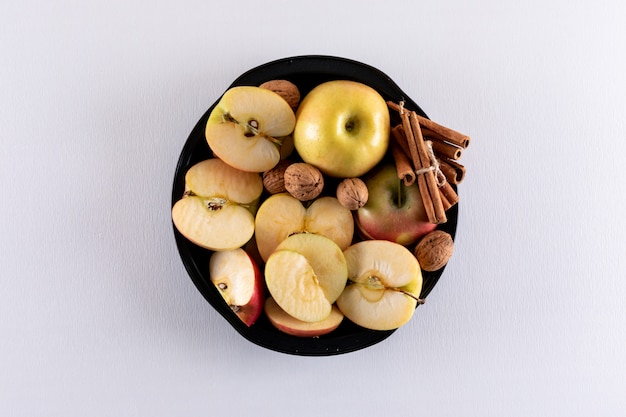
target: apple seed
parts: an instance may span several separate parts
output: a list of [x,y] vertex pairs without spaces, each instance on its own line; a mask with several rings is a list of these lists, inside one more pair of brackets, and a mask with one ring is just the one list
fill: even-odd
[[212,211],[216,211],[219,210],[225,206],[227,202],[227,200],[223,198],[218,197],[214,197],[207,200],[207,208]]

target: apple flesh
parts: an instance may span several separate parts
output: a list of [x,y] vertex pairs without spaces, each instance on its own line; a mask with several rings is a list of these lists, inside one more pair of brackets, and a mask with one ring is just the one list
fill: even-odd
[[254,218],[253,213],[263,189],[262,178],[256,173],[244,172],[230,166],[219,159],[215,158],[197,163],[188,170],[185,177],[185,195],[172,206],[172,219],[175,226],[182,235],[195,244],[210,250],[227,250],[241,247],[252,238],[254,231]]
[[276,165],[281,158],[280,146],[284,137],[291,134],[295,125],[295,114],[287,102],[278,94],[267,89],[251,86],[233,87],[226,91],[211,113],[206,124],[205,134],[208,145],[216,155],[230,165],[243,171],[256,172],[262,172],[270,169]]
[[255,238],[261,258],[266,261],[280,243],[291,235],[303,232],[322,235],[334,241],[342,250],[347,248],[352,242],[354,231],[354,220],[350,210],[342,206],[335,197],[326,196],[317,198],[310,206],[305,207],[302,202],[287,193],[279,193],[269,197],[261,204],[256,214],[255,223]]
[[264,279],[258,266],[245,250],[238,248],[232,250],[215,252],[210,256],[209,266],[210,279],[222,297],[243,323],[250,327],[257,321],[263,310],[265,298],[265,292]]
[[265,303],[264,310],[267,317],[271,324],[279,330],[287,334],[299,337],[315,337],[327,334],[337,329],[343,320],[344,316],[337,307],[333,305],[329,316],[321,321],[313,322],[306,322],[297,319],[285,312],[275,301],[272,297],[268,297]]
[[330,239],[320,235],[303,233],[290,236],[281,243],[267,260],[265,267],[265,280],[269,292],[278,305],[289,315],[301,321],[310,322],[318,322],[324,320],[331,314],[333,304],[342,293],[347,283],[348,270],[345,258],[339,246]]
[[422,200],[417,182],[408,187],[398,178],[395,166],[388,162],[375,169],[365,180],[369,194],[369,198],[366,204],[355,212],[355,224],[360,235],[365,239],[386,240],[406,246],[413,244],[420,238],[435,229],[437,225],[429,222]]
[[337,305],[347,319],[363,327],[374,330],[393,330],[407,323],[411,318],[415,310],[422,286],[422,274],[417,260],[409,250],[400,244],[382,240],[369,240],[356,243],[345,250],[344,254],[348,268],[348,276],[349,282],[340,296],[337,300]]
[[333,80],[318,85],[307,94],[299,105],[296,115],[296,124],[293,134],[295,148],[304,161],[313,165],[329,176],[346,178],[362,176],[382,160],[388,148],[390,129],[390,119],[388,107],[382,96],[374,89],[362,83],[346,80]]

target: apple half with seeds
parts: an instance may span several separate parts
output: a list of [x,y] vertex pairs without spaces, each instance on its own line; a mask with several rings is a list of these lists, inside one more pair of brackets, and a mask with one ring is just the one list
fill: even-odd
[[306,233],[301,233],[290,236],[281,243],[267,260],[265,267],[265,281],[269,292],[277,304],[289,315],[301,321],[310,322],[317,322],[327,319],[332,312],[333,304],[343,291],[346,285],[348,274],[347,264],[343,253],[339,246],[330,239],[321,235]]
[[315,337],[327,334],[338,328],[342,322],[344,317],[343,313],[333,304],[330,315],[321,321],[313,322],[307,322],[294,318],[283,310],[271,296],[265,302],[264,310],[267,317],[270,322],[274,327],[283,332],[290,335],[300,337]]
[[193,165],[185,175],[185,195],[172,207],[172,219],[176,228],[182,235],[195,244],[209,250],[227,250],[241,247],[251,239],[254,233],[254,217],[252,212],[257,207],[259,198],[263,190],[262,180],[259,174],[241,171],[216,158],[212,158]]
[[291,134],[295,126],[295,114],[289,105],[281,96],[274,92],[263,88],[252,86],[233,87],[226,91],[210,114],[206,125],[205,134],[207,142],[214,154],[228,164],[243,171],[254,172],[261,172],[269,170],[277,164],[281,158],[280,147],[284,138]]
[[264,278],[257,265],[249,254],[241,248],[231,250],[214,252],[211,256],[209,262],[209,269],[210,279],[226,302],[239,318],[249,327],[253,325],[262,313],[265,299],[264,295],[265,291]]
[[341,295],[337,300],[337,306],[349,320],[365,328],[376,330],[393,330],[407,323],[413,315],[418,301],[422,286],[422,274],[418,261],[408,249],[401,245],[393,242],[382,240],[369,240],[356,243],[345,250],[344,254],[348,268],[348,283]]
[[318,198],[307,207],[300,201],[287,193],[280,193],[271,196],[261,203],[255,218],[255,238],[260,255],[263,260],[267,260],[281,242],[291,235],[304,232],[322,235],[333,240],[344,251],[352,242],[354,231],[354,224],[352,212],[340,204],[335,197],[326,196]]

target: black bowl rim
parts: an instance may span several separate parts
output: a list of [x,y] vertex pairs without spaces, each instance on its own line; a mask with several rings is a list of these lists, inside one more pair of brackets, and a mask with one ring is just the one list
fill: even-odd
[[[345,326],[351,326],[352,333],[341,335],[335,332],[318,338],[303,338],[286,335],[274,329],[267,332],[267,326],[263,327],[256,324],[250,327],[243,324],[227,305],[202,271],[203,267],[192,253],[196,251],[203,251],[183,237],[172,224],[178,251],[185,268],[196,288],[215,310],[244,338],[257,345],[281,353],[304,356],[327,356],[348,353],[369,347],[386,339],[397,330],[377,331],[361,328],[348,322]],[[263,82],[274,79],[295,79],[307,75],[320,80],[312,82],[311,86],[302,88],[300,83],[299,87],[303,96],[316,84],[322,81],[333,79],[349,79],[362,82],[373,87],[386,99],[405,102],[405,107],[415,111],[424,117],[428,117],[418,104],[408,97],[390,77],[375,67],[350,59],[326,55],[300,55],[271,61],[248,70],[233,81],[223,92],[235,86],[246,85],[259,85]],[[171,206],[177,202],[184,189],[184,175],[189,167],[205,157],[193,155],[197,147],[207,146],[204,136],[204,128],[209,115],[221,97],[221,95],[201,117],[192,130],[183,147],[176,166],[172,191]],[[446,267],[431,273],[423,271],[424,281],[421,297],[425,299],[436,285]],[[448,222],[439,227],[455,237],[458,214],[458,203],[448,211]],[[211,252],[205,251],[207,262]],[[260,321],[267,320],[261,317]]]

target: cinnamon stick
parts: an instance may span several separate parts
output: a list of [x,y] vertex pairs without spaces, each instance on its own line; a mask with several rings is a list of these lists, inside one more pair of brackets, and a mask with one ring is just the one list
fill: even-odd
[[395,141],[391,143],[391,149],[397,172],[398,178],[402,180],[405,186],[411,186],[415,182],[416,178],[415,172],[410,160],[408,156],[402,149],[400,145]]
[[[421,116],[416,113],[416,116],[421,128],[425,129],[428,136],[438,136],[462,148],[468,148],[470,141],[470,137],[461,133],[439,124],[425,117]],[[399,104],[392,101],[387,101],[387,104],[390,109],[400,112],[401,107]]]
[[462,154],[462,148],[456,146],[452,144],[446,142],[435,140],[431,140],[433,150],[435,154],[441,158],[445,158],[453,160],[457,160],[461,158]]
[[446,210],[458,203],[459,199],[458,195],[449,182],[445,182],[439,189],[443,199],[445,198],[449,205],[450,206],[446,208]]
[[439,162],[441,170],[448,181],[454,184],[458,184],[462,182],[465,177],[466,170],[464,166],[453,160],[447,159],[441,159]]
[[431,168],[431,156],[429,154],[421,132],[418,116],[414,111],[409,111],[409,122],[413,135],[413,139],[417,148],[420,166],[420,170],[427,170],[422,176],[426,178],[426,186],[434,211],[434,217],[429,220],[433,223],[438,224],[446,223],[447,219],[439,191],[437,181],[432,170],[428,170]]
[[410,151],[408,147],[408,143],[402,124],[399,124],[394,127],[391,130],[392,137],[395,141],[400,147],[406,155],[410,157]]
[[[417,169],[421,169],[421,162],[417,147],[417,143],[415,139],[409,116],[409,112],[400,108],[400,115],[402,122],[403,130],[405,134],[413,166]],[[436,213],[425,176],[423,175],[418,175],[417,178],[418,187],[429,222],[436,223],[438,219]]]

